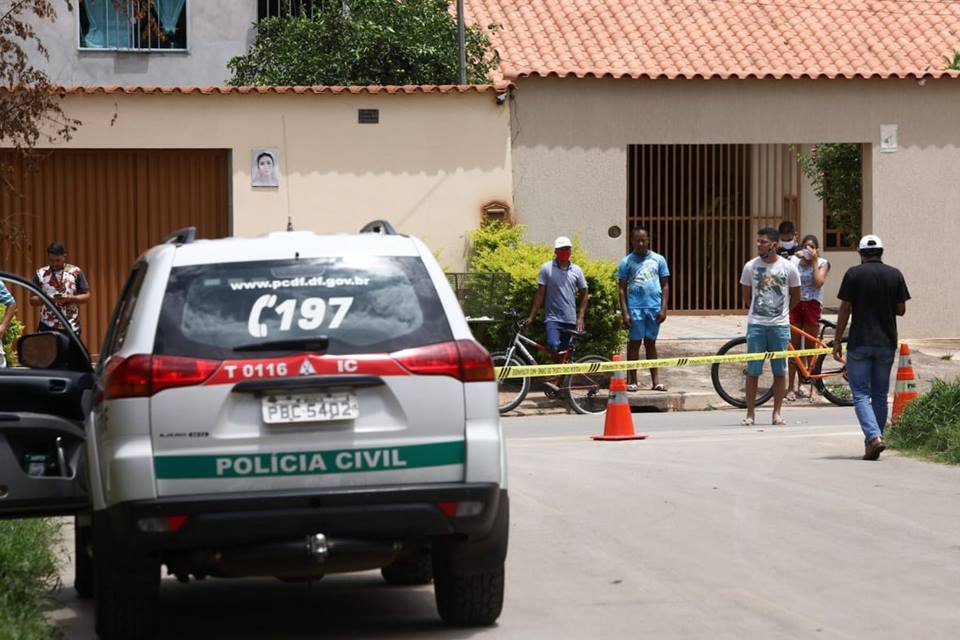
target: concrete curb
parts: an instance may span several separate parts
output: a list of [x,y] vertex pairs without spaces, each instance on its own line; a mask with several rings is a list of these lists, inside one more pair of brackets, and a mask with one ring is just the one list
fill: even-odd
[[[665,392],[642,391],[627,394],[632,412],[697,411],[734,408],[724,402],[715,392]],[[518,408],[508,413],[504,417],[520,416],[573,414],[573,412],[564,401],[549,399],[541,395],[531,393]]]

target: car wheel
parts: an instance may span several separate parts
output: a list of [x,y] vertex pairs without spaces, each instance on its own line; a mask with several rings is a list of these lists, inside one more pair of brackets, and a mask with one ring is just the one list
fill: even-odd
[[393,585],[422,585],[429,584],[433,579],[433,572],[432,561],[429,553],[418,552],[415,557],[399,558],[387,566],[381,569],[381,574],[387,583]]
[[105,527],[98,526],[95,520],[94,531],[94,555],[96,559],[93,568],[95,599],[95,621],[98,637],[102,640],[147,640],[155,637],[160,583],[160,562],[154,558],[126,553],[110,539]]
[[505,568],[502,564],[495,569],[467,575],[457,575],[445,568],[435,571],[435,594],[438,611],[442,619],[448,624],[458,626],[488,626],[494,624],[502,610],[504,596]]
[[91,599],[94,594],[94,583],[92,549],[92,526],[88,525],[82,526],[75,521],[74,538],[75,545],[74,564],[75,573],[74,582],[74,587],[80,599]]

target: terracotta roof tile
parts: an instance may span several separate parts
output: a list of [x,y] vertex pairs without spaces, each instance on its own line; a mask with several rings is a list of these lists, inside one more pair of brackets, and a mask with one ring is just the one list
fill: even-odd
[[145,85],[129,86],[107,85],[78,85],[57,87],[58,90],[68,94],[113,94],[117,93],[132,94],[270,94],[396,94],[437,93],[446,94],[474,92],[478,93],[503,91],[510,87],[510,83],[501,81],[493,84],[481,85],[421,85],[387,86],[372,85],[368,86],[278,86],[274,87],[258,86],[205,86],[199,87],[181,86],[151,86]]
[[468,21],[479,25],[498,24],[502,27],[491,35],[501,59],[498,79],[536,75],[653,78],[719,78],[921,77],[959,74],[944,71],[944,59],[960,46],[960,1],[945,0],[465,0]]

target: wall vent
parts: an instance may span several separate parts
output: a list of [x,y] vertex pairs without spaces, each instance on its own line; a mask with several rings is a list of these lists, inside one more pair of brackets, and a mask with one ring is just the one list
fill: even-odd
[[358,109],[358,124],[375,124],[379,123],[379,109]]

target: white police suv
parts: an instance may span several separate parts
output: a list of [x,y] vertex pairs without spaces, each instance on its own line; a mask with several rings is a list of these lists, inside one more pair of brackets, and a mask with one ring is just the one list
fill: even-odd
[[[193,229],[184,230],[140,256],[124,286],[95,372],[84,348],[73,334],[47,333],[23,336],[17,348],[21,367],[0,369],[0,517],[77,514],[77,592],[95,597],[97,630],[102,638],[147,638],[153,633],[162,564],[178,578],[273,576],[288,580],[314,580],[331,573],[379,569],[389,584],[424,584],[433,579],[439,616],[453,625],[492,625],[502,609],[509,518],[505,461],[492,359],[473,337],[437,261],[419,240],[396,234],[387,222],[377,221],[356,235],[322,235],[294,230],[248,239],[193,240]],[[0,273],[6,284],[43,296],[28,280]]]

